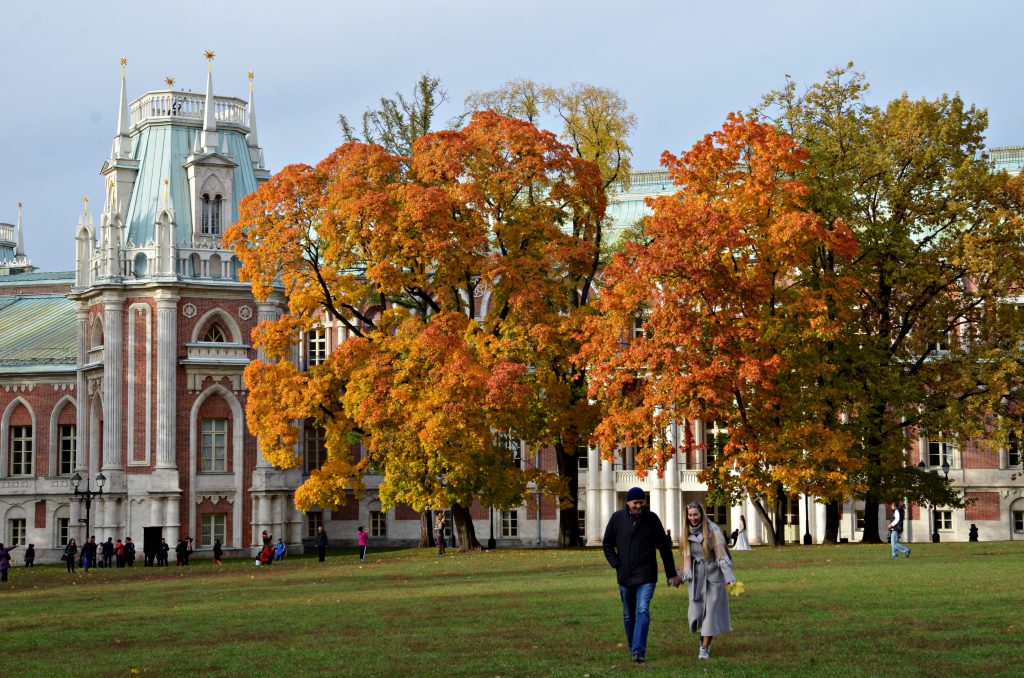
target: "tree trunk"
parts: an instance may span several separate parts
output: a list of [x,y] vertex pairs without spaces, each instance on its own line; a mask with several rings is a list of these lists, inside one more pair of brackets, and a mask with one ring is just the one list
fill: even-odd
[[826,523],[823,544],[837,544],[839,539],[840,515],[840,503],[838,499],[826,504]]
[[433,536],[433,516],[431,511],[428,510],[421,513],[420,522],[420,535],[419,546],[422,548],[430,548],[436,546]]
[[481,550],[482,548],[476,536],[471,514],[469,508],[453,502],[451,508],[452,514],[455,525],[458,542],[459,551],[464,552]]
[[776,546],[777,544],[774,526],[772,518],[768,513],[760,500],[753,500],[752,503],[757,513],[767,528],[766,530],[770,546]]
[[788,498],[786,495],[785,489],[781,483],[775,483],[775,496],[773,505],[775,537],[775,546],[786,546],[785,536],[786,520],[785,508]]
[[864,529],[862,543],[866,543],[877,544],[882,543],[878,522],[878,513],[879,503],[877,498],[871,497],[865,498],[864,521]]
[[572,503],[570,507],[559,509],[559,529],[557,545],[561,547],[578,547],[583,545],[579,532],[579,519],[578,506],[579,484],[578,453],[570,454],[566,452],[564,444],[560,441],[555,445],[558,474],[567,480],[569,493],[568,498]]

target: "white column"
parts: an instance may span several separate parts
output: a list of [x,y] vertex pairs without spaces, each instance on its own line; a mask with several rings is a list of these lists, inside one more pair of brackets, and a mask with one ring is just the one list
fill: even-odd
[[84,541],[82,536],[85,530],[84,523],[79,522],[84,508],[83,502],[76,500],[71,500],[69,508],[69,538],[74,538],[80,549]]
[[286,496],[280,495],[275,495],[272,499],[272,515],[273,525],[272,534],[287,541],[285,531],[285,524],[284,517]]
[[813,532],[815,543],[821,544],[824,540],[827,519],[826,512],[826,504],[814,503],[813,505],[814,519],[813,524],[814,528]]
[[102,511],[97,513],[102,514],[102,522],[98,530],[101,540],[105,541],[107,537],[122,538],[117,535],[118,520],[117,515],[117,500],[111,497],[103,499],[101,505]]
[[103,385],[103,459],[102,470],[118,470],[122,468],[121,449],[122,421],[123,338],[123,300],[111,295],[104,297],[104,360]]
[[176,422],[176,372],[177,350],[177,306],[179,298],[176,294],[160,290],[156,295],[157,315],[157,382],[156,386],[157,432],[156,448],[157,468],[170,469],[176,468],[175,442]]
[[597,545],[601,543],[603,536],[603,530],[604,526],[601,522],[601,494],[599,477],[601,460],[597,447],[588,447],[588,461],[586,479],[587,494],[586,517],[586,525],[587,545]]
[[89,314],[89,309],[80,302],[76,307],[77,330],[76,389],[76,432],[74,470],[79,471],[84,470],[88,473],[86,458],[88,449],[86,435],[88,420],[88,390],[84,367],[87,361],[89,334],[88,320]]
[[154,496],[150,496],[149,499],[150,516],[149,521],[149,526],[154,527],[162,526],[164,517],[164,501],[162,497]]
[[615,496],[614,471],[612,462],[602,458],[600,476],[601,508],[601,537],[603,540],[603,531],[610,519],[612,514],[615,510]]
[[[257,309],[257,318],[260,323],[272,321],[277,319],[279,314],[279,310],[277,305],[268,303],[259,303]],[[257,453],[256,468],[268,468],[271,466],[264,456],[261,447],[257,440]],[[267,360],[265,353],[261,347],[257,352],[257,359],[263,361]]]
[[173,549],[181,535],[180,530],[180,522],[179,497],[176,495],[171,495],[166,499],[165,510],[166,508],[164,525],[166,529],[165,538]]
[[677,542],[681,536],[680,502],[681,498],[679,462],[680,438],[680,428],[678,422],[672,422],[671,427],[671,439],[674,449],[673,454],[667,462],[665,469],[665,515],[663,519],[666,529],[671,531],[673,542]]
[[764,525],[760,515],[753,505],[753,502],[747,497],[745,505],[748,528],[748,538],[751,544],[762,544],[766,543],[764,536]]

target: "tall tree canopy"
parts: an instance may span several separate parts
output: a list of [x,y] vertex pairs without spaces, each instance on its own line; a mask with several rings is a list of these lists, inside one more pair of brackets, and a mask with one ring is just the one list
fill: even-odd
[[414,142],[420,137],[430,132],[437,111],[447,99],[447,91],[442,87],[440,79],[424,73],[417,82],[412,93],[409,97],[397,92],[394,97],[381,97],[378,109],[369,109],[362,114],[362,137],[358,135],[345,114],[339,114],[338,121],[347,142],[362,142],[379,144],[390,153],[404,157],[411,155]]
[[765,96],[759,111],[808,150],[812,163],[791,175],[807,183],[807,206],[829,224],[844,223],[855,233],[861,252],[852,261],[835,263],[844,276],[856,281],[855,317],[841,350],[851,376],[847,407],[855,455],[868,462],[850,494],[866,501],[865,541],[878,541],[877,506],[898,496],[933,504],[962,506],[962,499],[947,485],[907,467],[907,432],[995,452],[1010,425],[1019,428],[1022,324],[1018,306],[1024,250],[1022,223],[1022,180],[993,170],[984,149],[987,112],[965,104],[958,95],[916,100],[905,95],[880,108],[866,104],[867,81],[849,66],[831,71],[825,80],[799,93],[794,82]]
[[[545,86],[530,80],[511,80],[496,90],[472,93],[466,100],[467,110],[494,110],[504,115],[537,123],[547,113],[561,128],[560,138],[570,146],[576,157],[593,162],[599,168],[602,187],[606,190],[629,187],[632,153],[628,139],[636,124],[636,118],[628,109],[626,101],[614,91],[592,85],[577,83],[565,88]],[[578,496],[579,457],[590,437],[597,420],[598,410],[587,398],[586,372],[575,365],[573,359],[579,349],[575,331],[569,331],[560,344],[561,355],[551,354],[551,371],[560,388],[547,390],[553,397],[548,400],[545,410],[552,431],[558,469],[568,488],[559,515],[559,546],[582,546],[579,531]],[[610,250],[609,231],[603,222],[592,229],[575,229],[572,235],[590,245],[592,254],[589,264],[571,286],[571,323],[573,330],[588,313],[594,284]]]
[[[662,160],[679,192],[650,200],[653,213],[645,222],[646,240],[627,244],[608,266],[597,307],[601,314],[587,320],[580,360],[590,367],[590,393],[604,404],[604,416],[595,433],[606,455],[620,446],[633,446],[638,467],[659,472],[677,448],[665,435],[672,421],[712,420],[729,427],[728,443],[704,478],[720,493],[776,501],[787,488],[827,496],[841,495],[860,464],[847,453],[851,442],[840,424],[837,407],[843,395],[829,385],[835,366],[819,359],[826,346],[842,335],[852,303],[850,282],[826,270],[824,259],[849,260],[857,251],[851,232],[841,224],[827,224],[805,208],[806,186],[785,176],[806,168],[807,154],[793,141],[766,124],[731,114],[720,131],[707,135],[680,158],[666,152]],[[775,521],[758,501],[755,505],[770,528]],[[633,325],[642,325],[643,332],[632,338]]]
[[[528,123],[482,111],[463,130],[427,134],[413,142],[410,156],[398,156],[377,145],[347,143],[315,167],[290,165],[241,203],[241,220],[224,236],[243,262],[242,275],[260,298],[280,284],[288,301],[288,314],[258,327],[254,341],[268,357],[247,367],[249,425],[269,461],[282,468],[297,465],[298,421],[313,421],[325,431],[328,460],[296,493],[297,507],[343,504],[347,489],[362,490],[362,475],[371,463],[384,475],[379,495],[384,508],[403,501],[419,511],[452,506],[462,548],[478,548],[468,509],[474,498],[501,509],[520,504],[528,482],[559,496],[566,492],[558,476],[512,463],[503,441],[508,436],[541,444],[549,434],[543,403],[557,397],[560,382],[552,376],[552,356],[561,357],[572,287],[593,260],[587,238],[573,236],[599,227],[606,203],[597,166],[575,157],[569,148]],[[289,358],[300,335],[324,319],[340,322],[350,335],[323,363],[301,371]],[[349,451],[354,438],[363,441],[369,453],[357,461]]]

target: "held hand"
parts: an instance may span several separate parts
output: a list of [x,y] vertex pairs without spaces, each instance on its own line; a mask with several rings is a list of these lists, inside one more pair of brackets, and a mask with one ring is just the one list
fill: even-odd
[[674,588],[680,586],[683,580],[678,576],[674,576],[668,580],[669,585]]
[[693,581],[693,574],[692,570],[688,569],[681,573],[681,579],[688,582]]

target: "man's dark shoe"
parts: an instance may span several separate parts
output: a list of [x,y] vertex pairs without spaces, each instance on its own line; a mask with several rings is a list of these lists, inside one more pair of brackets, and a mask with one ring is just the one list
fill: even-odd
[[645,661],[645,656],[640,654],[634,654],[633,657],[633,662],[640,664],[644,663]]

